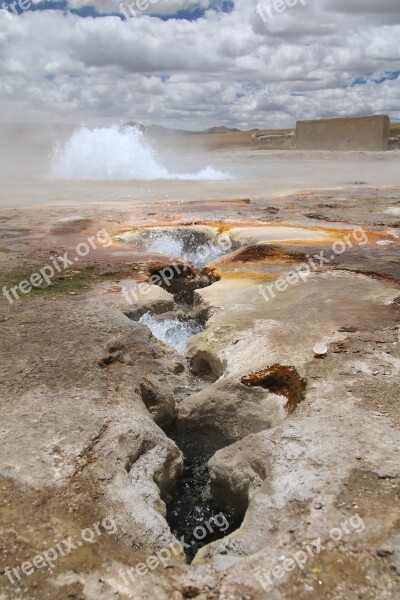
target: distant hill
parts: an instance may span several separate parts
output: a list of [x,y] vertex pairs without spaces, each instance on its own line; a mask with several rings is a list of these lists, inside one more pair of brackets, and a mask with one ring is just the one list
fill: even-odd
[[210,128],[200,133],[207,133],[214,134],[227,133],[240,132],[240,130],[236,128],[230,128],[223,126],[217,126]]
[[185,135],[197,133],[191,131],[180,129],[174,129],[152,124],[147,126],[131,121],[122,124],[122,129],[127,128],[134,128],[139,130],[149,135],[157,137],[162,136],[166,134],[181,135]]
[[181,129],[177,129],[169,128],[158,125],[151,125],[145,126],[139,123],[130,121],[123,124],[122,128],[130,128],[128,127],[136,128],[151,135],[159,136],[165,133],[182,135],[207,134],[234,133],[242,131],[235,128],[229,128],[225,126],[217,126],[201,131],[193,131]]

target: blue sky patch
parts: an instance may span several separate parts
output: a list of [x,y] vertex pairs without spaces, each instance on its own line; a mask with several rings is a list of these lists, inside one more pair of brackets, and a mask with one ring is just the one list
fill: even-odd
[[385,71],[382,73],[372,73],[372,72],[353,78],[350,83],[345,85],[344,88],[353,87],[360,85],[365,85],[370,82],[380,84],[386,81],[391,80],[397,80],[400,76],[400,70],[394,71]]
[[[118,11],[110,13],[99,13],[95,7],[89,6],[85,6],[78,9],[74,9],[68,8],[68,4],[67,0],[43,0],[39,2],[32,3],[30,7],[23,11],[16,2],[16,4],[13,10],[9,8],[10,12],[21,14],[28,11],[33,11],[31,12],[54,10],[75,14],[83,18],[91,17],[94,18],[108,16],[121,16]],[[11,7],[14,3],[14,0],[4,0],[6,7]]]
[[204,16],[207,10],[199,6],[197,6],[192,9],[188,10],[187,9],[178,11],[177,13],[169,15],[161,15],[156,13],[156,12],[151,15],[160,19],[164,21],[169,21],[167,20],[175,19],[193,21],[197,20]]
[[[69,8],[67,0],[43,0],[40,2],[32,2],[31,6],[24,11],[15,3],[14,9],[8,8],[15,14],[21,14],[27,10],[36,11],[56,10],[75,14],[83,18],[99,18],[111,16],[118,16],[124,20],[128,19],[117,9],[111,12],[100,12],[93,6],[85,6],[75,9]],[[151,13],[145,13],[149,16],[155,17],[165,21],[172,19],[176,19],[194,21],[203,17],[208,10],[214,10],[218,12],[232,12],[234,9],[234,0],[212,0],[208,9],[203,8],[199,5],[195,6],[191,9],[180,10],[173,14],[168,15],[162,14],[157,14],[156,10]],[[4,0],[4,9],[14,5],[14,0]]]
[[204,16],[208,10],[214,10],[218,12],[223,12],[228,13],[234,11],[234,0],[213,0],[210,4],[209,8],[204,8],[199,5],[194,7],[189,10],[187,9],[178,11],[177,13],[169,15],[160,15],[156,13],[156,12],[151,15],[161,19],[165,21],[172,19],[178,19],[192,21],[198,20]]

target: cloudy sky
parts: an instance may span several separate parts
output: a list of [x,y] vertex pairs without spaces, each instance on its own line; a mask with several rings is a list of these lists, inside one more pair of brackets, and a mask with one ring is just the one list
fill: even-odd
[[[270,0],[154,0],[96,0],[36,0],[28,9],[29,0],[20,0],[20,6],[9,0],[1,1],[3,8],[0,12],[0,121],[107,123],[127,120],[196,129],[222,124],[242,128],[292,126],[297,119],[358,114],[389,113],[394,120],[400,120],[400,0],[296,0],[289,0],[282,13],[276,10]],[[264,21],[257,11],[257,5],[271,8],[264,12]]]

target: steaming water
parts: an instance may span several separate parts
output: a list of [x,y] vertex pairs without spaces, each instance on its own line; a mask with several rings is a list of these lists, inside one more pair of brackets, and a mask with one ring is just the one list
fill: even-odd
[[181,354],[185,353],[189,341],[192,336],[202,331],[201,325],[192,320],[181,321],[177,318],[172,319],[158,320],[153,316],[146,312],[139,320],[139,323],[146,325],[151,331],[156,338],[172,346]]
[[194,265],[198,269],[202,269],[205,265],[223,255],[227,253],[226,247],[218,246],[217,243],[206,242],[194,249],[189,251],[184,257],[187,261]]
[[180,257],[184,254],[183,247],[183,242],[171,236],[166,234],[161,235],[149,237],[149,241],[146,246],[149,252],[159,253],[164,255],[176,257]]
[[152,232],[149,236],[146,246],[147,251],[161,254],[172,257],[180,258],[190,263],[200,270],[209,262],[214,260],[228,252],[230,248],[227,248],[226,244],[218,243],[218,240],[208,241],[200,245],[194,234],[191,238],[186,238],[184,241],[171,234],[164,233]]
[[51,177],[55,179],[70,180],[154,180],[158,179],[177,180],[218,180],[231,179],[230,175],[208,166],[197,173],[171,173],[159,163],[159,159],[155,150],[140,130],[133,128],[126,128],[122,130],[114,126],[107,128],[99,128],[92,130],[83,127],[74,133],[64,146],[57,146],[53,149],[51,169]]

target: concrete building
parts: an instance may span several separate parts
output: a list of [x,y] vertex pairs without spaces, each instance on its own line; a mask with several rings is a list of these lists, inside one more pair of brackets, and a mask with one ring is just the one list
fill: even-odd
[[390,128],[390,118],[384,114],[377,116],[353,117],[302,121],[298,121],[296,125],[296,148],[300,150],[357,151],[384,151],[388,149],[388,144]]

